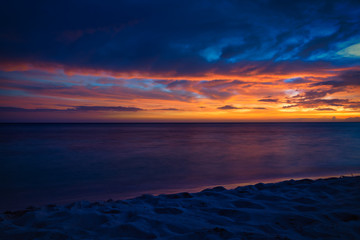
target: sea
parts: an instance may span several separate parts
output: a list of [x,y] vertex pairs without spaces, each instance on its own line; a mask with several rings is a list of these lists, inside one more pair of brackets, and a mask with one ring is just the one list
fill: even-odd
[[187,191],[194,192],[210,187],[218,186],[233,187],[260,182],[271,182],[290,179],[332,177],[358,175],[360,171],[360,123],[346,123],[333,122],[329,123],[166,123],[72,124],[0,124],[0,210],[15,210],[33,206],[37,207],[49,204],[65,204],[79,200],[102,201],[124,199],[147,194],[155,195]]

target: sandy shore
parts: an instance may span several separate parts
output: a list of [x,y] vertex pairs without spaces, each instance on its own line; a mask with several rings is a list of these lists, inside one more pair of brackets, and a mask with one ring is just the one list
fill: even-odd
[[50,205],[39,208],[30,208],[20,211],[8,211],[0,214],[0,239],[131,239],[300,239],[360,239],[360,177],[348,177],[311,180],[307,179],[295,181],[293,180],[276,183],[251,185],[228,190],[222,187],[207,189],[197,193],[182,193],[156,196],[146,195],[133,199],[118,201],[96,202],[77,202],[64,206]]

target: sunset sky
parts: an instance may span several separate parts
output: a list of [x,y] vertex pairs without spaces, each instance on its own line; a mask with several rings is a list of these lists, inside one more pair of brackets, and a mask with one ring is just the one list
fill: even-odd
[[263,1],[137,1],[95,1],[5,1],[0,8],[0,122],[226,122],[249,121],[360,121],[360,1]]

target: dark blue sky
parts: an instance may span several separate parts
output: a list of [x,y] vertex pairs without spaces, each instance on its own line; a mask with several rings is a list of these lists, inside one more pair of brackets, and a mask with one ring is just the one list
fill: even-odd
[[323,61],[338,65],[359,63],[359,51],[351,53],[344,49],[360,42],[360,1],[174,1],[80,1],[8,1],[2,4],[0,15],[2,26],[0,43],[1,61],[30,61],[60,63],[66,65],[117,70],[132,69],[159,72],[174,71],[195,74],[216,66],[230,66],[236,63],[253,61],[261,63],[265,61],[280,64],[284,61]]

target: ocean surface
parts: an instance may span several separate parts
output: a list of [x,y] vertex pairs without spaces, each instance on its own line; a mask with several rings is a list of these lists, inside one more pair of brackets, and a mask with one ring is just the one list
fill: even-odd
[[203,188],[216,185],[231,186],[281,179],[348,175],[360,173],[360,123],[238,123],[212,124],[206,124],[0,124],[0,210],[24,208],[30,206],[39,206],[52,203],[66,203],[78,200],[92,200],[122,199],[150,193],[155,194],[186,191],[197,191]]

